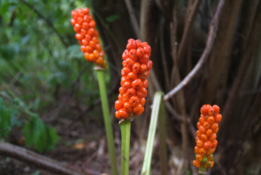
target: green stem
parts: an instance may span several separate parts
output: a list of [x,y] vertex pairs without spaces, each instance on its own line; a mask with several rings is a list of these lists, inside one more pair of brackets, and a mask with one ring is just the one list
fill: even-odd
[[99,70],[98,68],[97,73],[98,80],[99,86],[100,94],[102,105],[103,114],[105,126],[106,134],[108,145],[109,155],[110,159],[111,171],[112,175],[118,175],[117,165],[115,148],[114,144],[114,140],[112,128],[112,124],[111,124],[109,108],[107,95],[104,77],[104,70]]
[[153,144],[155,139],[155,135],[157,127],[158,118],[160,109],[160,105],[162,100],[163,94],[162,92],[156,92],[154,96],[151,117],[149,128],[148,137],[145,153],[143,165],[141,173],[143,175],[150,175],[151,164],[153,148]]
[[126,120],[121,123],[120,122],[121,134],[121,144],[122,142],[121,149],[121,175],[129,175],[129,155],[130,139],[130,135],[131,121],[127,120]]
[[207,171],[206,168],[201,168],[203,167],[199,168],[198,175],[207,175]]
[[[166,141],[166,128],[165,113],[165,109],[163,101],[163,98],[160,105],[159,117],[159,126],[160,142],[160,159],[161,175],[166,175],[167,173],[167,158]],[[162,99],[163,97],[163,92],[162,94]]]

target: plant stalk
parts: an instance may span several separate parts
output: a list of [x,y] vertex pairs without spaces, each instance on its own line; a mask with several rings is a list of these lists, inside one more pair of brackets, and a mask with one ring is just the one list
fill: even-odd
[[206,168],[201,168],[203,167],[199,168],[198,175],[207,175],[207,171]]
[[112,175],[118,175],[117,165],[115,148],[114,144],[114,140],[110,115],[108,101],[106,89],[104,75],[104,70],[100,69],[96,69],[97,73],[98,80],[100,93],[101,100],[103,113],[105,127],[107,140],[109,153],[110,160],[111,170]]
[[[155,135],[157,127],[158,118],[160,110],[160,106],[162,101],[163,93],[161,92],[156,92],[154,96],[153,103],[152,111],[151,116],[149,128],[147,143],[145,153],[144,160],[141,173],[143,175],[150,175],[151,164],[153,149],[153,144],[155,139]],[[164,117],[163,115],[162,117]]]
[[160,159],[161,175],[166,175],[167,173],[167,157],[166,140],[166,124],[165,113],[165,109],[163,101],[163,94],[162,92],[161,105],[160,103],[159,120],[159,125],[160,143]]
[[126,120],[121,123],[120,122],[121,134],[121,152],[121,175],[129,175],[129,155],[130,139],[130,135],[131,121],[127,120]]

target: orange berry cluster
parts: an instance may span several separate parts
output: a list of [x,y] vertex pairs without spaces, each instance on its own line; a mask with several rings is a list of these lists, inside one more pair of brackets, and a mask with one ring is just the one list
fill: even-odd
[[84,56],[87,61],[94,62],[99,65],[105,68],[107,64],[105,60],[104,59],[104,52],[101,46],[98,36],[98,32],[95,28],[96,24],[92,17],[93,16],[89,13],[89,9],[87,7],[83,9],[78,8],[77,10],[73,10],[71,13],[72,16],[71,23],[73,26],[76,33],[75,38],[77,39],[81,46],[81,50],[84,54]]
[[147,95],[147,90],[148,82],[147,77],[148,77],[153,64],[149,58],[151,53],[151,49],[147,42],[142,42],[139,40],[129,39],[128,41],[127,48],[122,55],[123,62],[122,63],[123,67],[121,71],[122,78],[121,79],[121,87],[119,88],[119,92],[118,99],[115,103],[115,108],[116,110],[115,114],[116,118],[121,119],[125,119],[131,116],[138,116],[144,112],[144,106],[146,101],[145,98]]
[[197,127],[198,129],[196,133],[197,134],[196,141],[195,152],[196,156],[194,161],[193,162],[194,166],[198,168],[203,168],[207,170],[212,167],[214,166],[213,154],[217,146],[218,142],[216,139],[217,135],[215,134],[218,132],[219,128],[218,124],[221,120],[223,115],[219,114],[220,110],[219,106],[215,105],[212,106],[208,104],[209,105],[203,105],[200,110],[201,114],[200,119],[199,117],[199,122],[197,122]]

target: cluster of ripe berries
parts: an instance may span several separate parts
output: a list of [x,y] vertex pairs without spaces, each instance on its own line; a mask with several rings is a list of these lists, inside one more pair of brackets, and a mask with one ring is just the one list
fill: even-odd
[[218,132],[219,128],[218,124],[221,120],[223,115],[219,114],[220,110],[219,106],[215,105],[211,106],[212,105],[203,105],[200,110],[201,114],[200,119],[199,117],[199,122],[197,122],[197,127],[198,129],[196,133],[197,134],[196,141],[195,152],[196,156],[194,161],[193,162],[194,166],[198,168],[202,168],[206,169],[206,170],[214,166],[213,154],[217,146],[218,142],[216,139],[217,135],[215,134]]
[[129,39],[128,41],[127,48],[122,55],[123,62],[122,63],[123,67],[121,71],[122,78],[121,79],[121,86],[119,89],[119,94],[118,99],[115,103],[115,111],[116,109],[115,115],[117,119],[125,119],[131,116],[138,116],[144,112],[144,106],[146,101],[145,98],[147,95],[147,90],[148,82],[147,77],[148,77],[153,64],[149,58],[151,53],[151,49],[147,42],[142,42],[139,40]]
[[83,9],[78,8],[77,10],[73,10],[71,13],[72,16],[71,23],[73,26],[76,33],[75,38],[77,39],[81,46],[81,50],[84,54],[84,56],[87,61],[94,62],[98,65],[103,66],[101,67],[105,68],[107,64],[105,60],[104,59],[104,52],[102,49],[98,36],[98,32],[95,28],[96,24],[91,15],[88,8],[87,7]]

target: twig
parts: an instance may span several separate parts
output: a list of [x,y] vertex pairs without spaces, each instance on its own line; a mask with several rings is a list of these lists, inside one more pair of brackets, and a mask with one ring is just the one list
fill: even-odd
[[[163,66],[163,70],[165,79],[166,90],[168,91],[170,87],[170,83],[168,82],[170,82],[169,73],[166,56],[165,50],[164,39],[164,27],[160,27],[160,49],[162,61]],[[162,24],[160,25],[164,26],[164,20],[165,19],[161,18],[161,22]]]
[[184,33],[183,33],[180,45],[180,48],[178,52],[178,61],[183,57],[184,53],[186,50],[187,46],[187,42],[191,32],[192,27],[191,27],[194,21],[196,14],[197,11],[201,2],[201,0],[197,0],[193,2],[191,0],[187,12],[186,22],[185,26]]
[[54,160],[44,156],[38,154],[21,147],[13,145],[9,143],[0,142],[0,153],[22,161],[32,165],[34,165],[40,168],[53,173],[61,175],[81,175],[85,174],[76,170],[69,169],[69,168],[62,165],[58,162]]
[[[173,20],[174,21],[170,22],[170,27],[171,43],[172,47],[171,52],[173,63],[177,61],[174,60],[177,60],[178,51],[177,34],[178,19],[177,16],[177,8],[175,4],[173,6]],[[173,65],[171,72],[171,77],[170,82],[171,80],[170,84],[171,88],[174,87],[174,84],[175,70]]]
[[135,16],[135,13],[131,3],[130,0],[125,0],[125,3],[129,13],[130,19],[132,24],[137,37],[140,38],[140,31],[137,20]]
[[[176,104],[177,107],[181,113],[183,120],[180,125],[181,129],[182,137],[182,150],[185,160],[183,165],[182,163],[180,167],[186,166],[187,168],[188,152],[188,139],[187,124],[185,121],[187,120],[187,116],[185,108],[185,101],[184,92],[180,90],[179,94],[177,94],[176,98],[173,98],[173,104]],[[176,33],[176,29],[175,27],[175,32],[171,32],[171,50],[174,63],[173,69],[174,77],[172,77],[173,83],[177,84],[179,83],[181,78],[180,77],[179,68],[177,58],[177,48],[175,43]],[[178,168],[178,170],[181,170],[181,168]],[[178,102],[178,103],[175,102],[179,101]]]
[[103,28],[103,31],[105,28],[105,32],[106,30],[109,36],[110,36],[116,47],[117,52],[118,51],[120,47],[120,46],[117,40],[116,39],[115,35],[113,33],[109,27],[109,26],[100,15],[97,11],[94,10],[93,12],[96,19],[97,16],[97,21],[98,19]]
[[53,23],[44,16],[36,9],[35,8],[34,6],[24,0],[19,0],[26,5],[28,7],[34,12],[47,23],[50,27],[57,35],[65,47],[69,46],[68,45],[65,41],[63,37],[62,37],[54,26]]
[[214,44],[216,35],[218,28],[218,24],[221,12],[223,9],[224,4],[224,0],[221,0],[217,8],[216,13],[210,25],[209,32],[207,40],[206,46],[198,62],[188,75],[173,89],[163,97],[166,102],[171,97],[181,90],[183,87],[187,85],[200,69],[204,63],[207,59],[211,52]]
[[[61,103],[58,107],[48,113],[43,116],[43,120],[46,122],[50,122],[54,120],[58,117],[59,112],[63,109],[66,101],[73,95],[76,85],[79,84],[81,76],[84,74],[89,66],[89,64],[85,64],[84,68],[80,71],[75,81],[72,83],[70,91],[67,93],[66,94]],[[49,117],[54,114],[56,113],[56,115],[52,117]]]

